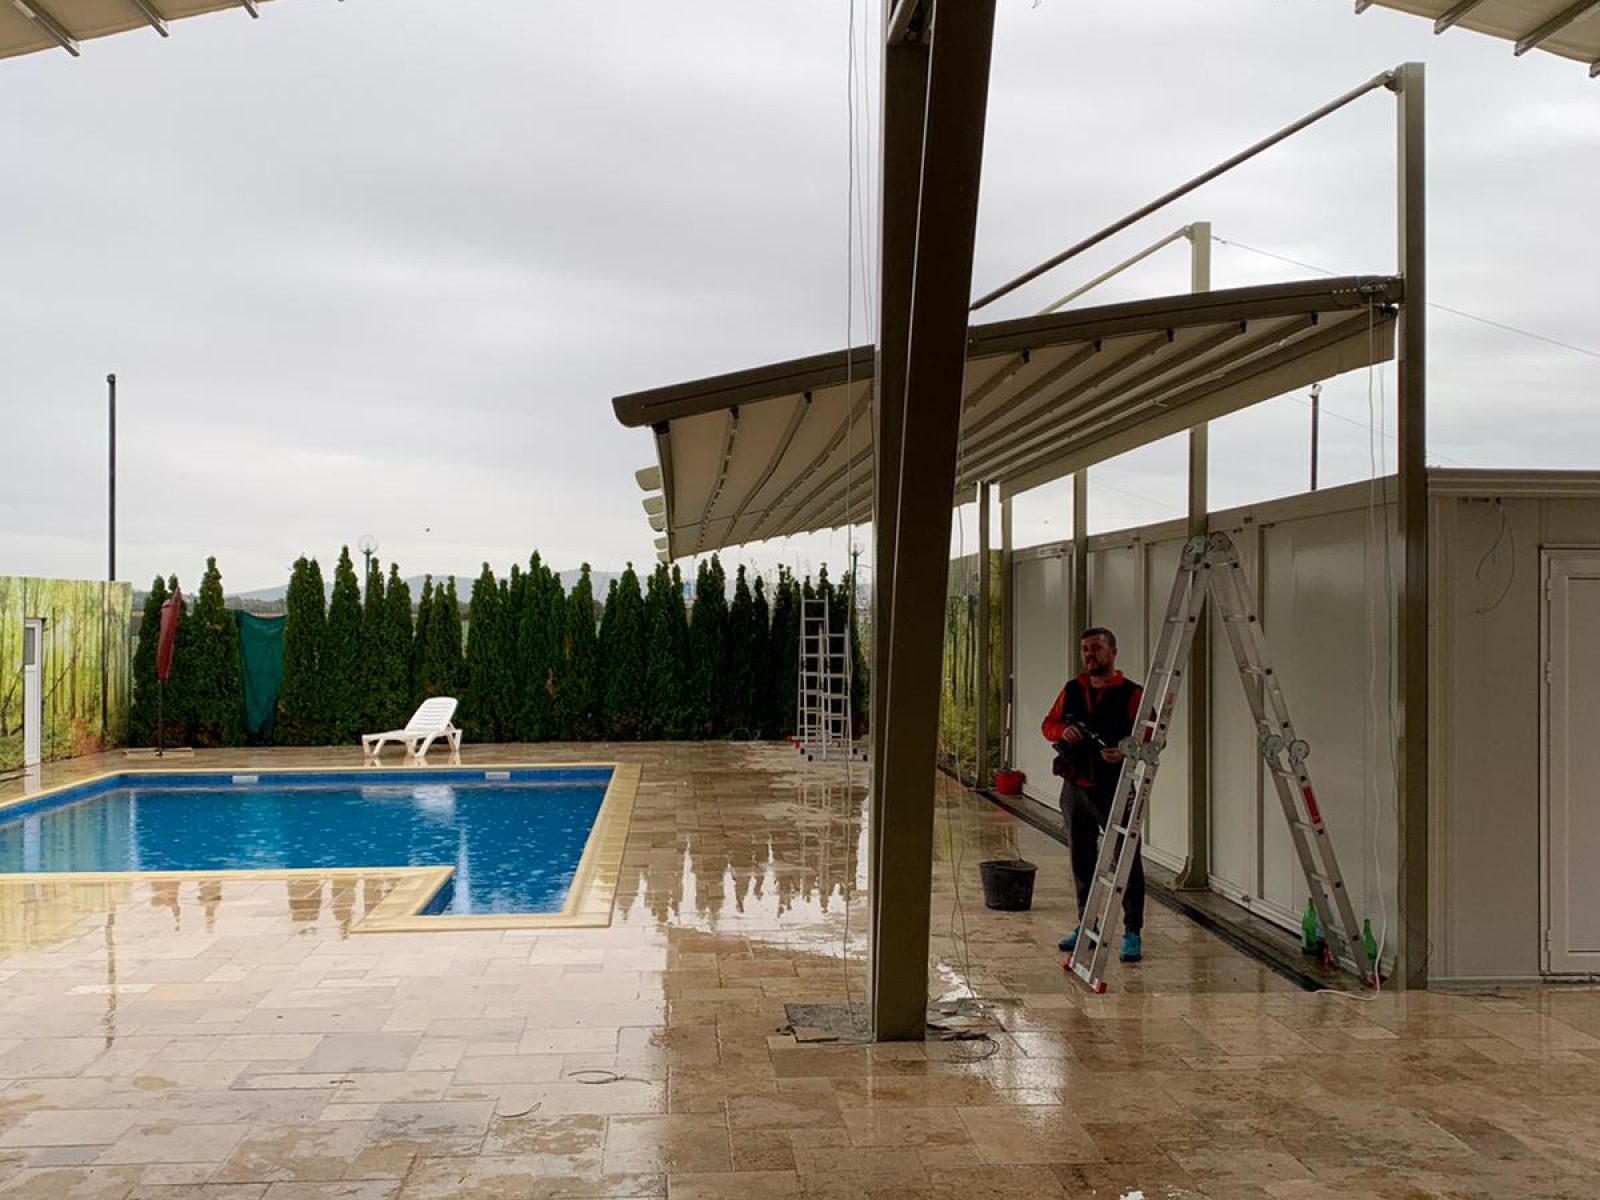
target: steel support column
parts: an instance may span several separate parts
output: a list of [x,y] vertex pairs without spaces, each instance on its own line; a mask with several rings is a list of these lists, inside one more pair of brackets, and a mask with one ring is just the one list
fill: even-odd
[[[1209,884],[1210,821],[1209,764],[1210,728],[1209,639],[1210,620],[1207,615],[1196,628],[1187,665],[1188,755],[1187,860],[1176,884],[1183,890],[1208,890]],[[1208,534],[1208,424],[1202,423],[1190,429],[1188,444],[1188,482],[1187,525],[1189,538]],[[1211,291],[1212,234],[1210,221],[1194,222],[1187,230],[1191,245],[1191,293]]]
[[[903,385],[879,393],[881,440],[877,440],[880,514],[893,513],[892,554],[876,563],[880,583],[889,575],[888,623],[874,632],[874,670],[882,706],[873,727],[877,785],[872,834],[871,1026],[875,1040],[921,1040],[926,1027],[933,822],[941,649],[974,242],[994,21],[994,0],[942,0],[934,8],[921,119],[908,110],[905,80],[918,74],[917,65],[899,56],[904,43],[885,49],[884,190],[882,359],[904,362]],[[911,261],[887,270],[891,244],[903,246],[908,225],[914,239]],[[904,351],[891,340],[890,307],[904,303]],[[890,174],[904,169],[908,147],[918,142],[915,181]],[[898,440],[887,431],[891,422],[899,424]],[[915,420],[904,419],[914,396]]]
[[1001,714],[1001,766],[1009,768],[1014,765],[1015,753],[1014,704],[1015,663],[1013,578],[1014,568],[1013,554],[1012,497],[1003,494],[1000,504],[1001,548],[1000,602],[1001,610],[1001,680],[1000,692]]
[[885,823],[882,736],[886,725],[888,638],[893,598],[898,504],[898,457],[905,404],[905,364],[910,314],[910,280],[915,259],[917,206],[929,60],[926,41],[892,41],[886,46],[882,76],[881,216],[880,257],[880,307],[873,415],[876,468],[874,487],[873,637],[870,685],[871,792],[869,814],[869,991],[878,993],[880,908],[884,896],[876,881],[885,874],[879,860]]
[[1428,978],[1429,906],[1429,790],[1428,571],[1426,441],[1426,310],[1425,76],[1423,63],[1406,63],[1397,71],[1394,86],[1398,96],[1399,263],[1405,290],[1398,334],[1398,527],[1403,560],[1398,598],[1397,683],[1398,704],[1397,791],[1399,813],[1399,912],[1403,936],[1399,948],[1398,979],[1405,987],[1425,988]]
[[978,522],[978,576],[979,588],[976,627],[976,675],[975,784],[979,787],[987,786],[989,778],[990,663],[992,648],[992,632],[989,619],[992,591],[992,576],[990,560],[990,518],[991,484],[980,481],[977,490]]

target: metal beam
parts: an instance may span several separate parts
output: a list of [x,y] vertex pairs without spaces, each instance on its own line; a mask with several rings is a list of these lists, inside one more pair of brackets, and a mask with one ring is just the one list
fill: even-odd
[[154,5],[147,0],[128,0],[129,4],[134,8],[159,35],[165,38],[169,36],[169,32],[165,18],[155,9]]
[[78,57],[80,53],[77,40],[50,12],[39,4],[37,0],[11,0],[13,7],[23,16],[29,19],[49,36],[63,49],[74,57]]
[[[1209,640],[1210,619],[1207,615],[1197,626],[1192,637],[1186,680],[1188,715],[1188,752],[1187,859],[1175,883],[1181,890],[1209,890],[1210,811],[1209,766],[1210,732]],[[1208,423],[1193,425],[1188,437],[1188,464],[1187,531],[1190,538],[1209,534],[1208,479]],[[1198,293],[1211,290],[1212,230],[1210,221],[1195,222],[1188,228],[1191,256],[1191,291]]]
[[1557,14],[1514,43],[1514,56],[1520,56],[1537,47],[1572,24],[1600,11],[1600,0],[1580,0],[1568,8]]
[[972,312],[980,309],[1146,217],[1342,108],[1375,89],[1392,85],[1394,72],[1385,72],[1263,139],[1177,187],[1053,257],[981,297],[971,305]]
[[1399,813],[1399,908],[1402,941],[1398,951],[1400,984],[1417,989],[1427,986],[1429,931],[1429,786],[1428,569],[1426,447],[1426,334],[1425,71],[1422,63],[1406,63],[1397,72],[1399,220],[1397,246],[1405,287],[1405,303],[1400,315],[1398,358],[1398,528],[1403,561],[1397,605],[1398,629],[1396,675],[1398,701],[1397,794]]
[[[908,298],[903,387],[883,396],[883,407],[899,409],[899,443],[879,443],[879,473],[895,523],[893,556],[875,565],[893,577],[888,626],[874,631],[876,671],[884,675],[881,710],[874,728],[874,748],[882,783],[869,892],[878,899],[872,942],[871,1026],[875,1040],[922,1040],[926,1026],[940,666],[958,439],[961,417],[967,324],[996,0],[944,0],[937,7],[929,50],[923,125],[902,115],[897,128],[885,123],[885,145],[921,131],[918,180],[911,205],[905,188],[896,207],[884,206],[885,240],[902,235],[894,223],[910,220],[916,225],[910,270],[883,277],[883,297],[899,291]],[[886,74],[897,69],[898,47],[887,47]],[[916,420],[903,419],[914,396]]]
[[1434,25],[1435,34],[1441,34],[1455,25],[1474,10],[1484,4],[1488,0],[1463,0],[1437,18]]

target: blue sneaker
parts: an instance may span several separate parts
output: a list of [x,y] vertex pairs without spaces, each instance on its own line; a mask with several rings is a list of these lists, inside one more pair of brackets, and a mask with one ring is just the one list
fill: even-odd
[[1072,931],[1058,942],[1058,948],[1061,952],[1069,953],[1075,950],[1079,935],[1079,928],[1075,926]]
[[1125,932],[1122,939],[1119,958],[1121,962],[1127,963],[1140,961],[1142,957],[1142,944],[1140,932]]

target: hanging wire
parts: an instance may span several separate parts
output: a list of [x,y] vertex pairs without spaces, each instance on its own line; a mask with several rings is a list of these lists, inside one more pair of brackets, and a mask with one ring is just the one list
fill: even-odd
[[[1600,351],[1571,343],[1430,300],[1426,306],[1460,317],[1553,346],[1600,360]],[[1276,260],[1332,277],[1338,274],[1326,268],[1263,249],[1213,235],[1213,242]]]

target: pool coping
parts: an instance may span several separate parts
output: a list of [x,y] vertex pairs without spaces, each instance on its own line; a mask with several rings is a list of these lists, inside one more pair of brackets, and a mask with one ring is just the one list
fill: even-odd
[[[398,880],[397,885],[350,929],[352,933],[545,930],[609,927],[642,769],[638,763],[564,761],[543,763],[431,764],[378,770],[408,774],[609,768],[611,776],[560,913],[424,915],[420,912],[454,873],[454,866],[337,867],[101,872],[36,872],[0,873],[0,886],[23,884],[85,884],[171,880],[268,881],[300,878],[357,879],[377,875]],[[350,767],[123,769],[107,771],[0,803],[0,820],[9,809],[120,778],[158,778],[163,776],[248,774],[256,777],[331,774],[374,775],[373,766]]]

